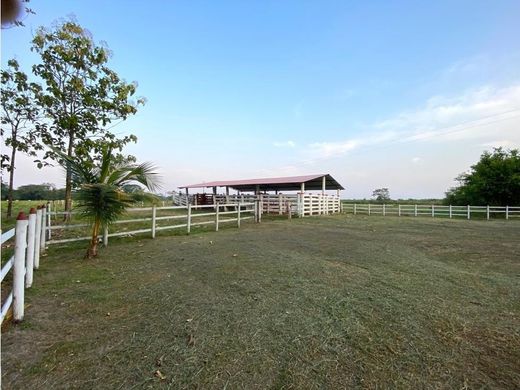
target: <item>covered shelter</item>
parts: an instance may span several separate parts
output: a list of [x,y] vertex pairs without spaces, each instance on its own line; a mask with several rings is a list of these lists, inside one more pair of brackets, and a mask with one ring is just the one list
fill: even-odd
[[241,193],[250,192],[257,194],[264,192],[299,191],[303,193],[306,191],[322,191],[322,193],[328,190],[342,190],[345,188],[340,184],[329,174],[316,174],[312,175],[251,179],[222,181],[205,182],[178,187],[181,189],[185,189],[187,194],[190,188],[212,188],[215,195],[218,187],[225,187],[228,195],[230,188]]
[[[240,203],[246,201],[259,201],[261,213],[275,213],[279,214],[297,212],[298,216],[325,214],[340,212],[341,206],[339,191],[345,188],[329,174],[314,174],[310,175],[236,180],[204,182],[182,186],[178,188],[185,191],[185,195],[176,194],[176,204],[221,204]],[[190,195],[188,190],[212,188],[212,194],[202,194]],[[225,188],[225,194],[221,195],[217,194],[218,188]],[[239,195],[230,195],[230,189],[237,191]],[[336,190],[336,195],[331,195],[326,193],[331,190]],[[308,191],[318,191],[314,195]],[[298,192],[295,194],[287,194],[287,192]]]

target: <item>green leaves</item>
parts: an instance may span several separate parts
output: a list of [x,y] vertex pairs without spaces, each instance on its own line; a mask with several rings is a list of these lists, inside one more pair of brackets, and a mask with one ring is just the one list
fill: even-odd
[[499,148],[495,148],[492,153],[488,152],[484,152],[478,162],[472,166],[470,172],[459,175],[456,180],[461,184],[458,187],[450,189],[447,193],[446,202],[461,205],[471,204],[486,205],[506,205],[515,206],[520,204],[520,158],[519,151],[514,149],[509,151]]

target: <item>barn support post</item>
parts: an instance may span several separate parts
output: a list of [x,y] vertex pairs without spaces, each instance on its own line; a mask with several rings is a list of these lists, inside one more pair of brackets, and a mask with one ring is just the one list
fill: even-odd
[[24,282],[25,276],[25,265],[26,255],[27,239],[28,217],[22,212],[20,212],[17,218],[15,234],[15,246],[13,270],[13,318],[15,322],[23,320],[24,312],[24,292],[25,286]]

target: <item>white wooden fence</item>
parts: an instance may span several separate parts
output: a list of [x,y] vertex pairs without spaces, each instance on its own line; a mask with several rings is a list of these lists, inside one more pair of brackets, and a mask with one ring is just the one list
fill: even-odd
[[[103,241],[104,245],[108,245],[108,237],[129,236],[147,233],[151,234],[151,238],[155,238],[157,231],[180,229],[185,229],[189,235],[193,226],[214,225],[215,231],[219,231],[219,226],[225,223],[235,223],[240,228],[241,222],[246,220],[255,218],[258,213],[258,203],[241,203],[239,204],[194,205],[182,206],[174,206],[138,208],[132,208],[127,210],[129,214],[136,213],[145,214],[144,218],[141,214],[136,218],[130,218],[116,221],[113,225],[118,225],[142,223],[149,223],[148,227],[129,231],[111,232],[106,228],[103,233]],[[91,236],[87,236],[59,239],[53,239],[53,231],[60,230],[74,229],[87,227],[90,225],[83,223],[52,225],[52,216],[59,216],[65,214],[62,212],[50,212],[47,219],[49,238],[48,244],[54,244],[71,242],[91,239]],[[171,211],[171,215],[157,216],[160,211]],[[161,221],[174,221],[164,226]]]
[[[250,194],[228,195],[218,194],[213,196],[213,202],[232,205],[242,202],[260,202],[260,207],[261,213],[274,214],[296,214],[300,217],[338,213],[341,211],[341,202],[339,196],[319,193],[299,193],[295,194],[264,194],[254,195]],[[195,196],[174,192],[172,198],[174,203],[180,205],[193,204],[196,198]]]
[[47,209],[43,207],[36,209],[31,209],[28,217],[22,212],[18,215],[15,228],[9,230],[1,235],[1,245],[14,241],[14,253],[6,263],[2,266],[0,274],[2,283],[12,269],[12,278],[11,289],[2,303],[1,308],[1,324],[10,310],[12,308],[14,322],[23,320],[24,314],[24,304],[25,288],[30,288],[33,283],[33,274],[34,270],[39,268],[40,258],[40,254],[45,250],[46,244],[46,226],[45,222],[47,213]]
[[473,206],[469,205],[465,206],[442,205],[392,204],[350,204],[343,204],[343,208],[344,212],[356,214],[377,215],[416,216],[414,217],[422,216],[452,218],[462,218],[469,219],[473,218],[488,219],[495,217],[502,217],[507,220],[515,218],[520,218],[520,207],[514,206]]

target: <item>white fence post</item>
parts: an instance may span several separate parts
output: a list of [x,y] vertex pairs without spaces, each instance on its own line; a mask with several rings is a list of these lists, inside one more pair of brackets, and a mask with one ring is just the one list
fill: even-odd
[[109,232],[108,230],[108,226],[105,226],[103,232],[103,243],[104,247],[107,247],[108,245],[108,236]]
[[241,206],[239,202],[236,207],[237,213],[237,227],[240,228],[240,226],[241,220],[240,222],[241,214]]
[[33,279],[34,260],[35,250],[36,224],[36,220],[37,216],[36,213],[36,209],[32,208],[31,207],[28,222],[28,231],[26,263],[26,275],[25,284],[26,288],[32,287]]
[[469,220],[471,215],[470,206],[471,205],[467,205],[467,219]]
[[436,217],[435,216],[435,206],[436,205],[432,204],[432,218]]
[[398,208],[398,215],[400,218],[401,214],[401,206],[399,203]]
[[52,205],[49,201],[49,203],[47,203],[47,217],[48,215],[47,222],[47,227],[48,225],[47,233],[47,237],[49,241],[50,241],[52,237],[51,230],[51,223]]
[[155,203],[152,207],[152,238],[155,238],[156,234],[156,207]]
[[418,214],[417,209],[417,204],[415,204],[414,207],[414,215],[416,218]]
[[41,252],[45,252],[46,238],[46,227],[47,211],[46,206],[42,205],[41,207],[42,213],[41,231],[40,240],[41,248]]
[[371,206],[369,202],[368,207],[368,214],[370,217],[371,213]]
[[25,287],[24,283],[25,273],[25,258],[27,243],[27,239],[28,217],[21,211],[17,217],[15,239],[15,249],[13,269],[13,318],[15,322],[23,320],[24,312],[24,291]]
[[187,234],[190,234],[191,230],[191,203],[188,203],[187,212]]
[[509,218],[509,206],[506,206],[506,220],[510,219]]
[[452,216],[452,206],[450,203],[449,208],[449,217],[451,220]]
[[356,206],[358,205],[354,204],[353,212],[355,216],[357,213],[357,207]]
[[382,208],[383,216],[386,216],[386,206],[387,205],[383,204],[383,210]]
[[40,206],[38,206],[36,212],[35,238],[34,255],[34,269],[38,269],[39,267],[39,262],[40,258],[41,248],[40,241],[41,243],[42,219],[42,211]]
[[218,231],[219,229],[219,202],[216,202],[215,222],[215,231]]
[[490,218],[490,209],[489,205],[487,205],[486,210],[486,215],[488,221]]

